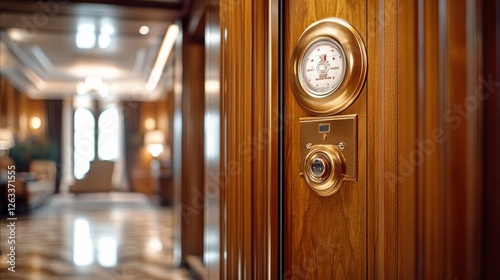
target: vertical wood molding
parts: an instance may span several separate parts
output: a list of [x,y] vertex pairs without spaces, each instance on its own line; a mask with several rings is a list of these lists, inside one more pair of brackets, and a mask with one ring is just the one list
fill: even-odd
[[398,185],[397,155],[399,147],[397,126],[398,120],[398,94],[400,87],[398,76],[398,15],[402,6],[398,1],[386,0],[368,2],[368,18],[368,40],[370,63],[370,69],[368,79],[368,132],[373,136],[368,138],[368,179],[368,225],[369,229],[368,240],[369,251],[368,260],[370,265],[368,274],[371,279],[397,279],[398,241],[397,219],[398,201]]
[[267,179],[267,224],[267,263],[268,271],[266,279],[279,279],[279,244],[280,240],[279,231],[279,178],[280,174],[279,165],[279,137],[278,133],[282,132],[280,126],[279,113],[279,89],[280,85],[279,74],[279,18],[281,15],[280,4],[280,0],[270,0],[268,5],[267,24],[268,35],[267,40],[267,64],[266,68],[268,97],[267,104],[268,115],[267,118],[267,129],[269,137],[269,149],[267,157],[268,168]]
[[204,61],[204,45],[191,37],[184,31],[183,46],[183,68],[185,72],[183,73],[182,114],[183,122],[182,135],[183,139],[182,154],[182,250],[182,259],[184,260],[190,255],[202,257],[204,245],[203,241],[205,196],[204,191],[204,111],[205,106],[204,99],[204,67],[199,63]]
[[481,36],[482,26],[482,10],[480,1],[470,0],[466,0],[465,6],[466,28],[466,40],[467,56],[466,65],[472,65],[473,69],[467,73],[466,81],[467,85],[467,99],[473,99],[479,103],[476,113],[468,120],[466,133],[467,135],[468,150],[466,164],[466,169],[470,172],[466,182],[467,188],[464,199],[467,206],[466,210],[465,227],[466,228],[465,235],[467,239],[465,246],[465,252],[471,252],[466,255],[465,278],[481,277],[481,264],[482,260],[481,255],[482,221],[483,187],[482,173],[485,167],[482,158],[481,152],[483,148],[484,138],[482,132],[484,121],[483,116],[484,106],[480,100],[481,91],[477,89],[478,77],[484,75],[482,57],[483,57]]
[[480,15],[478,11],[479,1],[454,1],[444,0],[438,1],[420,0],[418,4],[418,31],[420,43],[416,52],[423,62],[418,64],[418,87],[419,101],[417,105],[417,154],[420,162],[416,166],[418,174],[417,183],[418,188],[417,205],[418,220],[417,227],[417,248],[418,266],[417,275],[419,279],[439,278],[454,279],[471,279],[479,277],[480,256],[481,212],[479,206],[481,202],[480,170],[482,160],[480,154],[482,111],[476,90],[481,72],[479,60],[481,40],[477,35]]
[[423,214],[423,260],[422,277],[426,279],[433,278],[445,278],[446,263],[445,258],[446,235],[445,226],[445,212],[441,210],[445,203],[445,193],[442,179],[445,173],[443,169],[441,156],[443,148],[442,139],[437,142],[432,139],[436,132],[446,133],[440,125],[440,102],[441,98],[440,89],[440,77],[439,56],[440,45],[439,28],[439,18],[438,1],[424,0],[423,20],[423,38],[424,42],[423,47],[424,59],[423,68],[424,78],[422,86],[423,104],[420,103],[423,122],[418,125],[422,127],[422,133],[417,140],[418,143],[431,143],[433,148],[426,153],[418,147],[419,156],[424,157],[424,162],[417,167],[423,169],[418,179],[423,181],[423,195],[419,209]]
[[[482,157],[482,185],[484,186],[482,196],[483,201],[481,206],[482,214],[482,235],[480,238],[482,243],[481,262],[481,275],[482,279],[500,279],[500,269],[498,265],[500,261],[500,222],[499,216],[500,210],[500,177],[500,149],[497,144],[500,143],[500,88],[498,83],[500,82],[500,53],[499,49],[500,37],[500,4],[495,0],[486,0],[482,2],[481,22],[482,24],[479,34],[483,34],[482,57],[483,64],[482,87],[478,91],[479,95],[488,96],[482,102],[484,109],[482,117],[484,126],[482,128],[483,141],[481,153]],[[496,87],[493,83],[496,82]]]
[[224,229],[225,245],[221,252],[225,257],[220,271],[224,279],[264,279],[271,275],[271,264],[276,252],[270,239],[276,240],[276,228],[271,221],[277,219],[277,204],[270,199],[276,199],[274,188],[276,188],[277,173],[271,170],[278,158],[271,155],[274,151],[272,146],[277,136],[277,120],[272,117],[272,110],[276,105],[277,92],[271,84],[269,72],[272,62],[269,54],[270,12],[269,2],[264,0],[254,1],[246,0],[240,1],[224,0],[219,2],[219,7],[222,36],[222,68],[221,93],[225,121],[226,149],[224,179],[221,186],[225,196],[224,207],[225,220]]
[[416,150],[415,139],[417,139],[417,108],[418,102],[417,79],[417,67],[418,63],[417,48],[418,44],[417,19],[418,4],[411,0],[404,0],[398,8],[398,70],[397,77],[399,82],[398,91],[398,117],[397,130],[398,144],[397,161],[398,165],[397,169],[398,179],[398,197],[397,222],[398,238],[397,279],[417,279],[417,252],[418,248],[417,243],[418,232],[417,199],[418,195],[417,182],[418,170],[409,173],[404,170],[399,159],[408,158]]

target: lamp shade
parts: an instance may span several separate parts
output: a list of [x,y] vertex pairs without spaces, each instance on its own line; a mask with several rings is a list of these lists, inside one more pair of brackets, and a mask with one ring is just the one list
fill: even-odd
[[157,157],[159,154],[163,152],[164,148],[165,137],[164,133],[160,130],[150,130],[152,131],[147,131],[145,135],[144,144],[153,157]]
[[7,150],[13,147],[14,145],[14,136],[11,130],[7,129],[0,129],[0,149],[3,150]]

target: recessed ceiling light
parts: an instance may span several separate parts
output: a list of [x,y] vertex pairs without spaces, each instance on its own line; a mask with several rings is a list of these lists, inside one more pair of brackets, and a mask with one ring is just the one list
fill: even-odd
[[80,82],[77,85],[77,93],[78,95],[82,95],[86,94],[88,90],[86,85],[84,84],[86,83]]
[[111,42],[111,36],[114,32],[114,28],[111,24],[107,23],[105,23],[101,25],[99,37],[98,42],[98,44],[101,49],[105,49],[109,47]]
[[78,31],[76,35],[76,44],[78,48],[83,49],[90,49],[94,47],[96,42],[95,26],[94,24],[89,22],[84,22],[86,23],[79,23],[78,27]]
[[114,27],[110,24],[103,24],[101,27],[101,34],[112,35],[114,32]]
[[145,35],[147,35],[149,32],[149,27],[144,25],[145,26],[141,26],[139,30],[140,34]]

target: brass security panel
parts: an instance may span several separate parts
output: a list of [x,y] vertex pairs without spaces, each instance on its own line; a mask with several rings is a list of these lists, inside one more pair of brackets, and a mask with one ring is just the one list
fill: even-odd
[[327,18],[311,24],[301,35],[294,48],[291,59],[292,88],[298,102],[308,111],[317,115],[330,115],[335,114],[345,109],[353,103],[359,94],[364,84],[367,70],[367,60],[365,47],[360,35],[347,21],[337,18]]
[[326,197],[333,195],[342,187],[344,181],[357,181],[357,115],[342,115],[344,116],[320,117],[309,117],[300,119],[301,171],[300,175],[304,177],[308,185],[316,194]]

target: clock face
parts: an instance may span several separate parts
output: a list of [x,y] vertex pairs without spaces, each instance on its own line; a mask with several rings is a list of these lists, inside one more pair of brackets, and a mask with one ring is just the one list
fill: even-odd
[[310,94],[316,97],[321,97],[326,96],[334,92],[341,84],[345,74],[346,66],[346,62],[344,53],[341,47],[336,41],[329,39],[322,39],[310,45],[305,52],[301,62],[299,76],[300,74],[300,81],[304,88],[307,89]]

